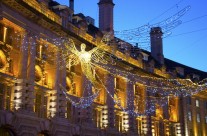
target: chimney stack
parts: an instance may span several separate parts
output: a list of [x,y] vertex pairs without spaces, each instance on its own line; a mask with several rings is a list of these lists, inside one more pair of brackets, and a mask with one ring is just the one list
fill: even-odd
[[151,29],[150,35],[151,47],[151,53],[152,57],[156,60],[161,64],[164,64],[164,60],[163,49],[162,34],[163,35],[162,31],[160,27],[154,27],[152,28]]
[[112,34],[114,33],[113,26],[113,10],[115,3],[114,5],[113,0],[100,0],[98,4],[99,6],[99,27],[101,31],[106,32],[112,32]]
[[70,0],[69,3],[69,5],[70,9],[74,11],[74,0]]

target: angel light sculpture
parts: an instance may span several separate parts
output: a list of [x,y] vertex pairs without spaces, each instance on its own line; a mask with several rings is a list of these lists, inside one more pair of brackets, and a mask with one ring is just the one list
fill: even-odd
[[92,49],[88,51],[86,51],[86,46],[83,42],[80,46],[80,51],[77,49],[72,39],[67,39],[69,40],[64,41],[63,46],[61,49],[61,54],[65,63],[66,63],[66,67],[70,69],[71,66],[74,66],[79,64],[81,65],[81,69],[83,73],[90,82],[91,82],[95,89],[93,90],[97,90],[90,96],[86,97],[81,97],[79,102],[77,103],[76,103],[70,99],[69,95],[67,95],[67,91],[62,85],[61,87],[64,92],[63,92],[70,101],[76,106],[81,107],[81,105],[85,107],[90,105],[96,98],[99,94],[100,89],[97,87],[103,86],[105,85],[99,83],[97,80],[94,72],[95,70],[96,63],[106,64],[115,62],[110,60],[112,60],[109,54],[106,52],[100,49],[100,47],[95,47]]
[[71,66],[74,66],[80,64],[83,73],[91,82],[96,88],[97,83],[93,72],[95,71],[95,63],[107,64],[110,62],[112,63],[111,59],[109,55],[109,54],[104,51],[101,50],[100,47],[95,47],[92,49],[88,51],[84,50],[86,49],[86,46],[83,42],[80,47],[81,50],[79,51],[72,40],[68,40],[70,41],[64,42],[64,48],[62,54],[63,54],[63,58],[66,63],[66,67],[70,69]]

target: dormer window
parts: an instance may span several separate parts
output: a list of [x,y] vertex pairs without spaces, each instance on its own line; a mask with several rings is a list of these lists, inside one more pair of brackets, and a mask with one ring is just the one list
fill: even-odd
[[143,57],[143,60],[148,61],[148,58],[150,56],[144,53],[142,53]]
[[179,75],[184,76],[184,68],[180,67],[176,67],[176,71]]
[[200,78],[200,76],[196,74],[193,74],[193,79],[195,79],[199,80]]

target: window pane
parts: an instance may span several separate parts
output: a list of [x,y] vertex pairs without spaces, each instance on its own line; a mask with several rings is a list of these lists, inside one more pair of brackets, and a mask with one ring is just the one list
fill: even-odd
[[201,114],[197,113],[197,122],[200,122],[200,115]]
[[196,107],[199,107],[199,100],[196,100]]
[[188,114],[188,120],[191,121],[192,119],[191,115],[191,111],[189,111]]
[[207,125],[207,114],[205,117],[205,122]]

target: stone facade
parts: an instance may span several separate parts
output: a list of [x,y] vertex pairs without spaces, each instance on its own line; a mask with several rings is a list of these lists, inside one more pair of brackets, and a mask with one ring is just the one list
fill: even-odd
[[[207,136],[207,103],[206,92],[204,91],[191,97],[184,97],[184,96],[169,98],[168,103],[164,107],[154,104],[148,105],[143,104],[150,97],[157,97],[153,92],[149,93],[144,83],[149,84],[147,79],[141,79],[136,81],[134,76],[126,75],[121,71],[132,71],[138,75],[150,77],[175,78],[179,71],[170,72],[166,70],[167,65],[162,65],[159,69],[155,67],[156,60],[148,59],[150,53],[140,50],[136,52],[136,57],[132,56],[132,52],[123,50],[117,42],[113,41],[112,47],[106,43],[101,48],[106,51],[123,60],[107,69],[96,67],[95,71],[102,80],[106,88],[100,88],[100,94],[91,105],[85,108],[75,107],[71,102],[67,100],[61,89],[60,85],[67,89],[69,95],[75,99],[90,96],[94,88],[82,72],[80,65],[68,68],[64,67],[66,62],[62,61],[58,46],[60,37],[67,37],[72,38],[79,49],[81,43],[85,43],[89,49],[99,45],[101,37],[95,34],[93,36],[87,33],[87,27],[82,28],[80,24],[72,24],[72,18],[65,18],[72,15],[75,9],[70,9],[47,0],[42,1],[30,0],[5,0],[0,2],[0,105],[0,135],[19,136],[126,136],[147,136],[151,135],[156,136],[189,136],[193,135],[200,136]],[[155,106],[154,110],[144,116],[135,116],[120,109],[118,105],[114,102],[114,99],[119,99],[121,106],[126,108],[130,111],[136,110],[143,113],[145,109]],[[108,4],[113,14],[113,1],[99,1],[100,10],[104,10],[103,4]],[[201,76],[207,77],[207,73],[196,70],[192,72],[199,73],[196,77]],[[120,98],[114,98],[115,94]],[[110,26],[111,31],[114,26]],[[162,63],[166,62],[162,58]],[[181,69],[184,73],[185,68]],[[103,28],[104,31],[109,28]],[[189,76],[195,73],[189,73]],[[129,48],[133,48],[129,44]]]

